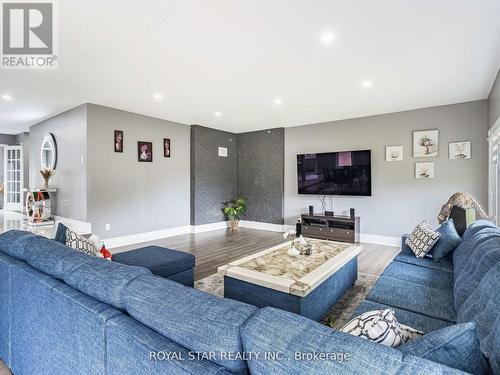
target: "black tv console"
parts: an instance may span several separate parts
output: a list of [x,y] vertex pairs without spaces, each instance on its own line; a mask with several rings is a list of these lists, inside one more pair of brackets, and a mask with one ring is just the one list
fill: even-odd
[[357,216],[353,218],[346,216],[328,216],[316,214],[312,215],[306,214],[301,215],[302,227],[302,235],[306,237],[351,243],[359,243],[360,231],[360,217]]

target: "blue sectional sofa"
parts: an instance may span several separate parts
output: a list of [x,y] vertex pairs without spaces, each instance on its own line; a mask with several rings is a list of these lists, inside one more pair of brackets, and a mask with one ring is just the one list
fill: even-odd
[[[219,298],[152,274],[149,270],[108,261],[77,252],[57,242],[22,231],[11,231],[0,235],[0,356],[16,375],[31,374],[210,374],[224,375],[235,374],[267,375],[272,374],[461,374],[458,370],[434,362],[333,330],[309,319],[287,312],[271,308],[260,309],[234,300]],[[494,285],[498,292],[498,272],[492,279],[488,270],[480,279],[468,260],[478,245],[472,243],[484,233],[496,243],[500,230],[480,224],[469,230],[461,248],[456,250],[454,262],[447,271],[456,277],[452,280],[447,275],[439,279],[441,287],[459,284],[455,292],[443,288],[443,304],[437,294],[429,291],[427,295],[437,306],[435,316],[429,316],[396,304],[397,311],[407,311],[402,319],[409,324],[421,322],[418,328],[434,329],[461,321],[478,321],[484,349],[494,373],[498,373],[498,358],[499,320],[490,307],[491,301],[490,285]],[[383,306],[391,301],[367,300],[363,305]],[[375,295],[386,278],[393,277],[384,274],[370,296]],[[452,312],[454,306],[445,306],[451,299],[460,304],[456,314]],[[399,287],[389,293],[399,296],[403,289]],[[477,292],[478,281],[488,293]],[[406,253],[404,249],[398,262],[413,265],[402,261]],[[480,260],[478,273],[485,270]],[[416,281],[402,280],[402,285]],[[490,261],[499,263],[492,254]],[[469,301],[468,293],[477,303]]]

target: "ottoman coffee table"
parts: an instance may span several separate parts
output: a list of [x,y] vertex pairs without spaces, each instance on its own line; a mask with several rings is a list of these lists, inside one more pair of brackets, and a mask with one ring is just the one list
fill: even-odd
[[254,305],[258,307],[273,307],[293,312],[317,321],[321,320],[337,300],[353,285],[357,278],[357,256],[362,250],[362,246],[337,242],[306,238],[308,244],[312,245],[312,255],[306,256],[291,257],[286,253],[290,246],[290,241],[219,267],[218,271],[224,275],[224,297],[233,299]]

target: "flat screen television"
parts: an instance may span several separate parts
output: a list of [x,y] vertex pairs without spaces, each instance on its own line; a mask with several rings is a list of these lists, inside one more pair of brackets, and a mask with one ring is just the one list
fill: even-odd
[[298,194],[331,195],[371,196],[371,150],[362,150],[358,151],[348,151],[297,155]]

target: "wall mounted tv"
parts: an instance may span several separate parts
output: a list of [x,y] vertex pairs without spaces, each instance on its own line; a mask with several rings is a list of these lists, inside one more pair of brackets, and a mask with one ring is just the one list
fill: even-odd
[[297,155],[298,190],[298,194],[331,195],[371,196],[371,150],[363,150],[359,151],[348,151]]

